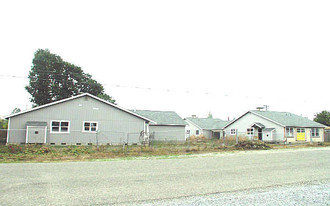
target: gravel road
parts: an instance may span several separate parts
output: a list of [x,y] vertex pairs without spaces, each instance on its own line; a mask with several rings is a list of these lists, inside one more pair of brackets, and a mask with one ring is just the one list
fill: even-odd
[[[0,205],[107,205],[116,203],[129,204],[137,203],[149,204],[143,201],[159,200],[184,197],[201,197],[208,194],[220,194],[236,191],[244,192],[256,189],[265,189],[280,186],[308,182],[322,181],[326,188],[329,188],[330,176],[330,148],[308,148],[300,149],[236,152],[221,154],[202,155],[188,158],[133,160],[54,163],[34,163],[0,164]],[[328,191],[322,190],[325,195],[329,195]],[[220,200],[227,201],[221,197]]]
[[330,185],[329,181],[317,181],[315,182],[308,182],[297,184],[293,184],[281,186],[275,186],[259,189],[250,189],[239,191],[227,192],[208,195],[201,195],[197,196],[172,199],[159,200],[139,202],[137,203],[129,203],[130,205],[149,206],[157,205],[170,206],[192,206],[221,205],[226,206],[233,205],[237,206],[238,205],[244,206],[248,205],[261,206],[261,205],[278,206],[318,206],[330,205]]

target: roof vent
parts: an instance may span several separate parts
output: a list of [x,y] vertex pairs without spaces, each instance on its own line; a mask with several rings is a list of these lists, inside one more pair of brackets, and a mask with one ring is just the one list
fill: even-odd
[[197,118],[197,116],[196,115],[192,115],[192,118]]

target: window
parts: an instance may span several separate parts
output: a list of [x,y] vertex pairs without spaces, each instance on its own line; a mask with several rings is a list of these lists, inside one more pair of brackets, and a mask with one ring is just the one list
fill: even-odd
[[254,129],[252,128],[248,128],[247,131],[247,135],[252,136],[253,136],[254,132]]
[[186,134],[190,134],[190,130],[188,130],[187,129]]
[[51,133],[69,133],[69,121],[65,121],[61,120],[62,121],[53,120],[55,121],[51,121]]
[[297,128],[297,133],[305,133],[305,129],[303,128]]
[[230,135],[236,135],[236,129],[231,129],[230,131]]
[[196,135],[199,135],[199,130],[196,130]]
[[294,132],[293,128],[286,128],[286,137],[293,137],[294,136]]
[[311,136],[314,137],[319,136],[319,128],[311,128]]
[[98,123],[96,122],[84,121],[83,124],[83,132],[96,132],[98,128]]

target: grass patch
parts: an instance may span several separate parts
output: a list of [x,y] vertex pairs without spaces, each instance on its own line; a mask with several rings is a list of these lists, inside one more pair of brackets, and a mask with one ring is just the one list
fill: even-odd
[[186,155],[201,154],[206,153],[231,151],[240,150],[257,150],[294,148],[330,146],[330,143],[319,143],[299,145],[269,145],[262,142],[255,142],[241,141],[238,145],[230,144],[225,146],[220,140],[195,140],[197,141],[177,142],[168,142],[154,141],[150,146],[132,145],[126,146],[124,149],[122,145],[103,145],[98,148],[95,146],[63,146],[41,145],[0,145],[0,162],[4,163],[17,162],[41,162],[64,161],[85,161],[99,159],[99,160],[106,159],[130,159],[138,157],[151,157],[155,156],[160,157]]

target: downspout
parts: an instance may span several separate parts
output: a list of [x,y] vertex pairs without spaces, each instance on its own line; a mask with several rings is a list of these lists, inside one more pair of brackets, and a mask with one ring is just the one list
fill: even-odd
[[10,118],[8,118],[8,122],[7,135],[7,139],[6,142],[7,140],[6,144],[9,144],[9,140],[10,126]]

